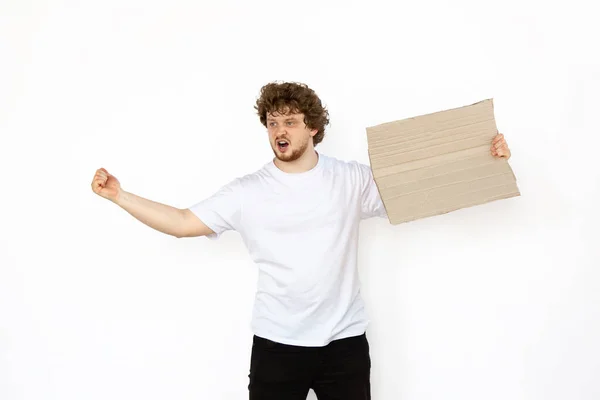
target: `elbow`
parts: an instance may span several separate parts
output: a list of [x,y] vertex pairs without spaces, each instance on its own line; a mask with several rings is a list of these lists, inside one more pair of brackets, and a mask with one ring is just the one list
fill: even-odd
[[187,235],[183,232],[176,232],[172,234],[172,236],[178,239],[189,237],[189,235]]
[[189,237],[189,229],[187,229],[186,218],[186,210],[182,209],[178,209],[180,217],[173,227],[174,232],[171,235],[178,239]]
[[180,239],[188,236],[185,231],[185,230],[180,227],[176,228],[168,233],[172,236],[178,239]]

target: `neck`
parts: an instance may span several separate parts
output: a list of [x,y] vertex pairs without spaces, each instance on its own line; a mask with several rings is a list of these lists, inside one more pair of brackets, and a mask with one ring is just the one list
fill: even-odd
[[306,172],[312,169],[317,165],[319,156],[315,151],[313,146],[307,148],[303,155],[296,160],[292,161],[283,161],[276,158],[274,159],[274,163],[278,168],[284,172],[289,173],[299,173]]

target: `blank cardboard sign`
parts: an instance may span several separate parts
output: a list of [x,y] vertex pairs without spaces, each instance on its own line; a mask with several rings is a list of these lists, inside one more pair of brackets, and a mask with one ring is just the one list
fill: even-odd
[[493,99],[488,99],[472,105],[382,124],[367,128],[368,152],[375,181],[387,212],[390,223],[395,224],[433,216],[476,205],[520,195],[515,176],[507,160],[494,158],[490,151],[492,140],[498,132],[494,116]]

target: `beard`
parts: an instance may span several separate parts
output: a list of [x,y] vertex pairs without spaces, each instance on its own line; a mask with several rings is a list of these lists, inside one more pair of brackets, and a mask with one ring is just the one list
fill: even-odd
[[276,139],[274,146],[272,144],[272,149],[276,158],[284,162],[291,162],[296,160],[300,158],[304,154],[308,147],[308,141],[312,138],[308,137],[305,141],[296,146],[292,147],[292,143],[289,144],[286,152],[282,153],[278,148]]

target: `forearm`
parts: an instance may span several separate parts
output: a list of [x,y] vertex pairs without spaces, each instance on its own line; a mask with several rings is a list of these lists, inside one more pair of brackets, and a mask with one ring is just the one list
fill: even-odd
[[150,227],[163,233],[177,237],[183,236],[182,230],[184,223],[184,211],[174,207],[149,200],[131,193],[121,190],[115,203],[141,222]]

